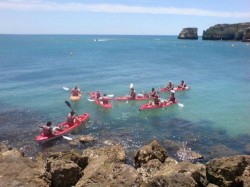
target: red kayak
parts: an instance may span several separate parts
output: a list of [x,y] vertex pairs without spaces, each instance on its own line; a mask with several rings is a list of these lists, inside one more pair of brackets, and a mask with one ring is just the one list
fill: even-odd
[[69,126],[67,122],[63,122],[57,125],[56,127],[58,127],[53,133],[53,135],[47,136],[43,134],[43,133],[38,136],[35,140],[37,141],[35,142],[43,142],[54,139],[55,138],[62,136],[68,133],[74,129],[79,126],[85,121],[89,118],[90,114],[88,113],[84,113],[86,114],[83,114],[76,117],[80,120],[75,120],[75,123],[71,126]]
[[140,111],[143,110],[148,110],[162,108],[168,107],[177,103],[177,101],[174,103],[165,101],[159,105],[155,105],[153,104],[154,105],[147,104],[141,105],[139,109]]
[[110,103],[106,104],[102,104],[104,103],[99,100],[95,98],[95,92],[91,92],[90,95],[91,98],[99,105],[105,108],[110,109],[112,108],[112,105]]
[[[136,100],[149,100],[154,98],[148,96],[147,94],[147,96],[141,95],[137,95],[135,99]],[[124,101],[133,100],[129,98],[131,97],[130,96],[120,96],[122,97],[117,97],[113,99],[115,100],[120,101]]]
[[[177,87],[174,88],[174,91],[181,91],[190,89],[190,87],[188,86],[186,86],[185,89],[184,89]],[[162,92],[168,92],[171,91],[167,88],[161,88],[157,91]]]

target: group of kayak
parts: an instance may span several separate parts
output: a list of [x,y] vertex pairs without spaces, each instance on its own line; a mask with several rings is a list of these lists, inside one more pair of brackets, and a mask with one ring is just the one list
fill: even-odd
[[[173,81],[169,81],[169,82],[165,87],[161,88],[157,91],[153,88],[149,94],[136,94],[133,84],[132,82],[130,85],[130,95],[122,96],[117,97],[113,98],[113,95],[101,94],[99,90],[91,92],[90,93],[90,98],[92,98],[87,100],[92,101],[104,108],[111,109],[112,107],[111,103],[110,102],[111,100],[120,101],[126,101],[133,100],[137,101],[144,100],[154,100],[153,102],[151,101],[147,104],[140,106],[140,110],[147,110],[165,107],[170,106],[173,104],[177,103],[177,99],[176,101],[174,95],[175,91],[181,91],[190,89],[190,87],[186,85],[187,84],[183,81],[176,87],[174,87]],[[76,101],[81,99],[82,93],[79,88],[76,86],[70,91],[71,93],[70,99],[73,101]],[[170,96],[168,100],[164,100],[160,99],[159,92],[171,92]]]
[[[90,101],[94,101],[97,104],[107,109],[112,109],[111,100],[122,101],[126,101],[133,100],[137,101],[146,100],[152,100],[147,103],[140,106],[139,109],[140,111],[144,110],[148,110],[160,108],[164,108],[172,105],[177,104],[181,106],[175,98],[174,92],[177,91],[187,90],[191,88],[183,81],[175,88],[171,80],[165,87],[161,88],[156,92],[153,87],[149,94],[139,94],[137,95],[134,88],[133,83],[130,84],[130,95],[118,97],[113,98],[113,95],[102,94],[99,90],[94,92],[90,92]],[[47,125],[39,126],[44,130],[36,139],[37,142],[44,142],[58,137],[63,136],[65,139],[70,138],[62,135],[68,134],[72,130],[79,126],[89,118],[90,114],[86,113],[76,116],[76,114],[72,108],[70,103],[68,101],[64,101],[71,110],[67,117],[67,121],[59,124],[52,128],[51,122],[47,122]],[[71,93],[70,98],[71,101],[77,101],[81,99],[82,93],[80,89],[76,86],[69,92]],[[169,99],[161,99],[158,93],[161,92],[171,92]],[[68,88],[64,87],[65,90],[69,90]]]

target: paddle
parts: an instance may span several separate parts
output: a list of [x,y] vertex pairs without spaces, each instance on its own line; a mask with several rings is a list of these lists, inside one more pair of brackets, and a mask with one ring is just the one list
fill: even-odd
[[69,88],[66,87],[62,87],[63,90],[68,91],[69,91]]
[[69,101],[65,101],[66,105],[75,112],[76,115],[78,115],[74,110],[71,105]]
[[63,138],[70,141],[74,139],[73,138],[66,136],[62,136]]

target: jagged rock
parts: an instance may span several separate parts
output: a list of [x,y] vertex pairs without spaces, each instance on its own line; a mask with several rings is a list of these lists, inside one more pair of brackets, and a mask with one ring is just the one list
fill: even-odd
[[24,156],[25,155],[16,149],[8,148],[2,145],[1,144],[0,153],[0,186],[23,186],[27,187],[40,186],[50,186],[49,174],[46,171],[42,162],[36,162]]
[[83,175],[82,170],[79,166],[72,161],[65,159],[59,158],[55,158],[55,159],[51,157],[52,158],[48,158],[46,167],[48,172],[51,173],[51,177],[52,185],[55,187],[67,187],[75,185],[82,176]]
[[208,187],[220,187],[214,184],[209,183],[207,186]]
[[64,160],[68,160],[72,161],[82,168],[83,170],[88,164],[88,157],[80,155],[80,154],[72,150],[70,151],[60,152],[50,153],[50,155],[48,157],[49,160],[50,158],[60,160],[58,159]]
[[197,40],[198,39],[198,35],[197,33],[198,29],[196,28],[183,28],[183,29],[180,33],[178,37],[178,39],[193,39]]
[[[208,183],[206,177],[206,170],[205,165],[197,163],[198,164],[193,164],[187,161],[181,162],[179,163],[175,160],[169,157],[164,161],[166,162],[163,163],[156,159],[151,160],[145,164],[144,164],[139,168],[137,170],[140,174],[142,176],[143,184],[142,186],[196,186],[206,186]],[[179,179],[176,182],[175,177]]]
[[189,148],[185,145],[183,145],[176,153],[180,160],[184,161],[185,160],[193,160],[202,159],[203,157],[202,155],[191,150],[191,148]]
[[134,167],[124,164],[125,160],[125,152],[122,147],[118,145],[110,146],[99,148],[91,148],[84,150],[82,155],[89,157],[89,162],[88,166],[84,170],[84,176],[80,179],[76,185],[76,187],[91,186],[138,186],[141,182],[141,177],[136,171]]
[[250,27],[249,27],[244,30],[243,39],[242,41],[245,42],[250,42]]
[[202,39],[205,40],[235,40],[239,41],[243,40],[243,34],[248,27],[250,27],[250,23],[239,23],[237,24],[218,24],[214,26],[211,27],[205,31],[203,31]]
[[225,157],[214,159],[210,161],[206,164],[207,176],[208,181],[219,186],[225,187],[234,186],[249,186],[250,182],[250,156],[248,155],[239,155],[241,156],[229,157]]
[[125,150],[119,145],[112,145],[114,146],[109,146],[98,148],[89,148],[83,151],[82,156],[84,157],[88,157],[89,162],[92,162],[90,161],[95,160],[100,157],[100,158],[103,157],[105,158],[105,162],[113,162],[124,163],[126,158],[125,155]]
[[161,175],[154,178],[150,180],[149,181],[148,183],[144,183],[140,186],[145,187],[153,187],[151,186],[164,187],[198,187],[197,183],[195,181],[190,175],[186,175],[182,173],[176,173],[172,175]]
[[97,140],[96,138],[90,135],[86,135],[82,136],[79,136],[72,141],[70,141],[70,144],[73,145],[77,145],[79,143],[85,144],[86,143],[93,142]]
[[80,179],[76,185],[76,187],[95,186],[108,186],[106,187],[113,186],[113,187],[120,186],[139,186],[141,182],[141,180],[140,176],[133,167],[125,164],[119,163],[107,163],[103,162],[101,163],[97,160],[98,164],[94,163],[91,162],[89,166],[84,170],[84,176]]
[[157,159],[163,163],[167,157],[168,157],[167,152],[164,147],[163,147],[155,140],[150,143],[151,144],[146,145],[141,148],[140,148],[135,157],[135,163],[136,167],[140,167],[142,163],[143,164],[144,164],[153,159]]

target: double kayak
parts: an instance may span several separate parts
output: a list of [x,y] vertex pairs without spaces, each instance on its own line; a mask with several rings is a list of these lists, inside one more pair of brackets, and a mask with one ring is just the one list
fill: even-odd
[[115,97],[114,100],[121,101],[136,100],[149,100],[154,98],[148,96],[147,94],[147,96],[141,95],[137,95],[135,99],[130,99],[130,96],[127,96]]
[[171,102],[164,101],[158,105],[151,104],[147,104],[141,105],[139,109],[140,111],[143,110],[148,110],[162,108],[168,107],[173,105],[177,103],[177,101],[173,102],[175,103]]
[[79,126],[89,118],[90,114],[89,113],[85,113],[81,115],[78,115],[77,118],[74,124],[70,126],[67,122],[63,122],[59,124],[56,127],[52,128],[56,130],[53,130],[53,134],[48,136],[49,135],[44,135],[44,133],[40,134],[35,140],[37,141],[35,142],[45,142],[49,140],[51,140],[64,135],[68,133]]
[[80,100],[82,95],[81,94],[77,96],[72,96],[71,94],[70,99],[72,101],[76,101]]
[[112,105],[110,103],[106,104],[103,104],[103,102],[97,99],[96,100],[95,93],[96,92],[92,92],[91,91],[90,96],[94,101],[96,103],[101,106],[105,108],[110,109],[112,108]]
[[[191,87],[187,86],[183,89],[183,88],[176,87],[172,90],[177,91],[189,90],[190,88]],[[162,92],[167,92],[172,91],[170,89],[163,87],[165,88],[161,88],[157,91]]]

